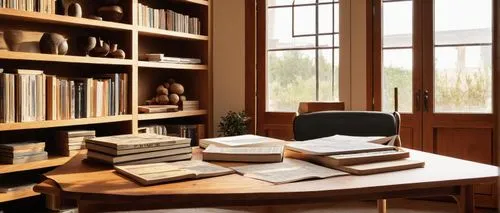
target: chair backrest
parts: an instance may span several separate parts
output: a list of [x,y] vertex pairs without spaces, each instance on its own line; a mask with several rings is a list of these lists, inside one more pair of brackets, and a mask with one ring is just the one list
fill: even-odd
[[338,134],[354,136],[388,136],[399,135],[400,121],[400,117],[397,112],[393,113],[377,112],[368,111],[364,112],[352,111],[324,111],[320,112],[316,112],[299,115],[295,117],[293,127],[295,141],[301,141],[330,136]]

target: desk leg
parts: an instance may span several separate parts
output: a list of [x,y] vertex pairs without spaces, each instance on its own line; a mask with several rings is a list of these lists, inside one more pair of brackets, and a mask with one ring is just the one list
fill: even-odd
[[461,186],[459,199],[457,199],[458,206],[459,210],[460,213],[474,213],[475,211],[474,196],[474,192],[473,185],[464,185],[466,186]]
[[387,213],[386,208],[387,207],[386,200],[384,199],[379,199],[381,200],[377,200],[378,213]]

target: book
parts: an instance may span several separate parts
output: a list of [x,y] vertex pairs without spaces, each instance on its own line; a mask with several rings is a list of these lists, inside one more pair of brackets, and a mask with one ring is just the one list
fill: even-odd
[[189,160],[192,158],[192,153],[185,153],[187,154],[182,154],[176,155],[166,156],[141,160],[132,161],[116,164],[119,165],[133,165],[151,163],[170,162],[178,161]]
[[19,164],[32,162],[36,161],[47,160],[48,158],[48,153],[44,151],[37,154],[27,156],[15,157],[0,156],[0,163],[9,164]]
[[380,151],[349,154],[342,154],[325,156],[305,154],[293,151],[287,151],[286,157],[303,160],[319,164],[326,166],[330,168],[335,168],[339,166],[343,166],[363,164],[378,162],[386,161],[390,161],[403,159],[409,157],[409,152],[401,149],[396,149],[392,150]]
[[355,165],[345,166],[341,166],[337,167],[337,169],[356,175],[367,175],[380,173],[397,171],[417,168],[421,168],[425,166],[425,162],[423,161],[407,159],[402,159],[400,160],[390,161],[378,162],[366,164]]
[[327,137],[297,142],[294,142],[286,144],[286,149],[306,154],[315,155],[325,155],[348,154],[389,150],[393,150],[396,148],[394,146],[380,145],[382,144],[363,142],[365,141],[349,140],[339,140],[334,136],[330,136],[332,137]]
[[108,147],[95,144],[91,143],[86,143],[86,148],[93,151],[97,151],[106,154],[114,156],[119,156],[132,154],[148,152],[177,149],[182,148],[190,147],[190,144],[188,143],[184,140],[185,141],[179,141],[179,143],[173,144],[166,146],[162,146],[150,147],[131,149],[127,149],[119,150]]
[[281,140],[262,136],[248,134],[246,135],[223,137],[214,138],[200,139],[199,146],[203,148],[207,148],[211,144],[223,147],[225,146],[229,147],[244,146],[268,146],[283,145],[285,142]]
[[111,164],[117,164],[132,161],[154,158],[166,156],[177,155],[181,154],[192,153],[192,148],[190,147],[184,147],[186,148],[181,148],[166,150],[139,153],[119,156],[115,156],[109,155],[91,150],[88,150],[87,155],[87,157]]
[[146,105],[142,106],[139,106],[138,109],[140,113],[155,113],[172,112],[176,112],[179,110],[179,106],[175,105]]
[[113,148],[118,150],[131,149],[143,148],[163,146],[173,145],[187,141],[186,143],[189,143],[190,139],[170,136],[159,135],[155,134],[146,133],[142,134],[138,134],[118,135],[114,136],[98,137],[86,140],[86,143],[91,143],[99,145]]
[[231,167],[232,169],[246,177],[248,177],[273,183],[276,184],[280,184],[293,182],[310,179],[318,179],[339,176],[348,175],[348,173],[324,167],[320,166],[304,161],[293,159],[286,159],[280,163],[273,163],[257,164],[242,166]]
[[37,151],[41,149],[43,150],[45,147],[45,142],[34,141],[32,142],[10,143],[11,144],[0,144],[0,150],[10,151],[15,152],[32,152]]
[[115,170],[119,173],[143,185],[151,185],[187,179],[193,179],[211,177],[220,176],[234,173],[234,171],[230,169],[213,164],[201,161],[180,161],[173,163],[158,163],[134,165],[114,166]]
[[281,162],[283,159],[284,146],[249,147],[219,147],[215,145],[209,145],[203,152],[203,161],[220,161],[243,162]]

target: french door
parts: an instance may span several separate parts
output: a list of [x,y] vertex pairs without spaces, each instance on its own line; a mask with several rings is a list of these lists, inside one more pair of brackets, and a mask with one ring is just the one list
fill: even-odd
[[[498,90],[498,69],[495,58],[498,38],[498,20],[498,2],[494,0],[374,0],[375,17],[373,23],[374,33],[373,43],[375,51],[381,54],[374,54],[374,110],[393,111],[397,109],[402,115],[401,137],[404,146],[429,152],[490,164],[496,164],[496,106],[495,94]],[[476,199],[481,205],[494,206],[496,193],[493,186],[476,186]]]

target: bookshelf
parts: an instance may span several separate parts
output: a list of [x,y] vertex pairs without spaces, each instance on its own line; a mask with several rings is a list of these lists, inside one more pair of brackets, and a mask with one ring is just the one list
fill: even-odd
[[[2,40],[4,31],[14,29],[30,32],[25,36],[26,42],[38,41],[43,32],[57,32],[69,38],[80,36],[101,36],[119,44],[126,54],[126,59],[121,59],[80,56],[71,50],[77,47],[70,43],[68,55],[54,55],[32,52],[7,50],[4,42],[0,41],[0,68],[11,68],[44,70],[45,74],[63,76],[68,78],[85,76],[91,77],[106,73],[126,73],[128,77],[127,106],[126,113],[121,115],[63,120],[49,120],[30,122],[0,123],[0,143],[7,143],[20,140],[39,133],[48,138],[53,138],[54,131],[70,129],[96,129],[98,135],[123,134],[138,133],[140,125],[144,122],[167,122],[171,119],[204,124],[206,134],[212,132],[212,107],[211,20],[211,0],[120,0],[120,5],[124,11],[124,17],[121,23],[34,12],[29,12],[12,9],[0,8],[0,40]],[[170,77],[185,85],[187,100],[198,100],[200,104],[199,110],[152,114],[139,114],[137,107],[156,94],[154,89],[160,82],[166,82]],[[137,4],[145,4],[158,9],[171,9],[198,18],[201,24],[201,35],[139,26]],[[23,172],[35,172],[40,169],[46,169],[64,164],[77,153],[73,151],[70,156],[57,156],[49,152],[49,159],[20,165],[0,165],[0,176]],[[142,56],[147,53],[164,53],[169,56],[198,58],[202,59],[202,64],[175,64],[144,61]],[[39,195],[30,189],[0,195],[0,203]],[[98,1],[74,0],[82,4],[84,17],[89,15],[88,11],[94,10]],[[46,141],[47,145],[55,141]]]

